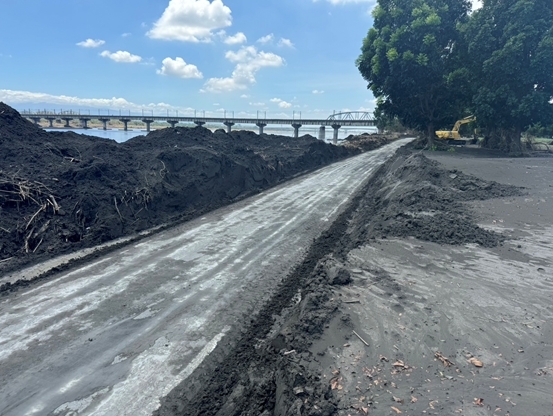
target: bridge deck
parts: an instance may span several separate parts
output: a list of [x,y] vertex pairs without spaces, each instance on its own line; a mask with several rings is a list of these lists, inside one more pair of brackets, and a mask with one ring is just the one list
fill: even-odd
[[223,124],[227,123],[242,124],[290,125],[296,124],[301,125],[338,126],[375,126],[375,121],[371,119],[344,119],[340,120],[330,119],[287,119],[269,118],[265,119],[253,118],[207,117],[188,117],[166,116],[130,115],[102,115],[69,113],[55,113],[39,112],[35,113],[27,112],[22,112],[22,116],[32,119],[41,118],[45,119],[49,118],[72,119],[101,120],[105,119],[110,120],[146,121],[153,122],[157,121],[193,123],[218,123]]

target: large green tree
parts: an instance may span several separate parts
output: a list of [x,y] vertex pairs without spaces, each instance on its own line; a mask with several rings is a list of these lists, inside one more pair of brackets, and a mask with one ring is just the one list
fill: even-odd
[[378,102],[378,109],[390,117],[397,117],[405,126],[426,132],[429,142],[433,143],[435,127],[452,122],[459,117],[466,104],[465,88],[460,87],[469,79],[468,71],[464,67],[463,61],[466,57],[466,45],[459,28],[467,22],[471,3],[466,0],[379,0],[373,12],[374,23],[363,43],[362,52],[356,63],[358,68]]
[[553,95],[553,0],[484,0],[483,7],[474,13],[464,31],[468,45],[470,58],[467,62],[470,69],[472,81],[472,110],[480,125],[485,127],[489,147],[498,147],[512,153],[522,153],[521,133],[535,123],[549,124],[553,122],[553,111],[550,102]]

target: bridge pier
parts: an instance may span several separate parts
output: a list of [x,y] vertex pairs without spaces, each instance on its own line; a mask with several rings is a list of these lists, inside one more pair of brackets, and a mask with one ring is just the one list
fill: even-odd
[[103,130],[107,130],[108,123],[110,119],[106,118],[100,118],[99,121],[101,121],[103,124]]
[[205,123],[206,125],[206,122],[198,120],[195,120],[194,123],[195,124],[199,127],[202,127]]
[[55,119],[55,117],[45,117],[45,118],[49,123],[49,128],[54,128],[53,123]]
[[299,138],[299,130],[302,126],[302,125],[297,123],[293,123],[292,126],[294,129],[294,138]]
[[70,118],[61,118],[67,123],[63,126],[66,128],[70,128],[71,127],[70,125],[70,121],[74,119],[72,117]]
[[149,132],[151,131],[150,126],[153,121],[154,123],[154,120],[152,119],[143,119],[142,122],[146,124],[146,131]]
[[233,127],[235,123],[226,121],[225,123],[224,121],[224,125],[227,126],[227,132],[229,135],[232,131],[232,125]]
[[335,124],[333,124],[332,127],[334,129],[333,142],[335,144],[337,144],[338,140],[338,132],[341,127],[341,125]]
[[179,123],[179,121],[177,120],[167,120],[167,123],[170,124],[171,128],[175,128],[175,125]]
[[323,141],[325,140],[326,132],[325,126],[320,126],[319,130],[318,139]]
[[259,129],[259,135],[262,135],[264,132],[264,127],[265,127],[268,125],[264,123],[256,123],[256,127],[257,125]]
[[128,131],[128,123],[132,120],[130,119],[123,118],[118,120],[124,123],[124,131]]
[[31,119],[34,123],[35,125],[39,125],[41,118],[42,117],[32,117]]
[[83,129],[87,129],[89,128],[88,125],[88,121],[92,120],[89,118],[80,118],[79,121],[81,122],[82,126]]

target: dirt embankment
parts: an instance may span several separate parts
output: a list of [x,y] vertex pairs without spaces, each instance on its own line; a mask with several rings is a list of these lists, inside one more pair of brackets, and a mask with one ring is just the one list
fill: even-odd
[[[505,196],[520,195],[522,189],[481,180],[454,170],[447,170],[420,154],[401,149],[397,156],[380,169],[373,179],[354,199],[348,208],[326,233],[314,242],[303,264],[290,276],[285,279],[279,292],[252,323],[250,328],[239,341],[230,341],[221,353],[228,357],[221,363],[216,361],[219,354],[215,353],[181,386],[176,389],[166,398],[157,414],[163,416],[180,414],[186,409],[186,414],[249,415],[322,415],[347,414],[366,414],[374,408],[369,390],[357,391],[352,385],[352,397],[361,396],[352,409],[342,398],[343,381],[339,369],[327,374],[323,369],[333,362],[331,351],[340,349],[359,339],[354,335],[355,321],[345,310],[348,305],[336,289],[353,283],[353,274],[346,264],[349,253],[356,248],[376,238],[412,236],[422,240],[454,245],[476,243],[487,247],[500,244],[504,237],[476,226],[469,208],[462,202]],[[397,284],[376,273],[375,278],[392,292]]]
[[23,118],[9,106],[0,103],[0,274],[46,258],[92,246],[156,226],[190,218],[267,188],[302,172],[309,171],[360,152],[360,148],[329,145],[307,135],[296,139],[284,136],[262,135],[238,130],[227,135],[222,129],[213,133],[205,128],[168,128],[134,138],[124,143],[68,132],[46,132]]

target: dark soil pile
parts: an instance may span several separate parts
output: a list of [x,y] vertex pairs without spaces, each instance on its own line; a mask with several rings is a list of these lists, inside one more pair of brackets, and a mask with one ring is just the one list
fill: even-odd
[[397,157],[382,168],[371,184],[358,208],[350,226],[350,245],[357,246],[363,244],[370,239],[392,237],[415,237],[422,240],[441,244],[460,245],[468,243],[476,243],[486,247],[496,246],[504,239],[501,235],[478,227],[475,223],[468,206],[463,202],[501,197],[516,196],[523,194],[520,188],[482,180],[455,170],[444,170],[439,163],[426,158],[421,152],[413,154],[407,150],[402,150]]
[[366,133],[359,135],[351,135],[346,138],[344,142],[344,146],[348,147],[359,148],[364,151],[368,151],[373,150],[382,146],[390,142],[399,138],[399,135],[391,135],[373,134]]
[[315,169],[343,158],[359,153],[360,149],[332,146],[307,135],[296,139],[282,136],[260,135],[239,130],[227,135],[222,129],[213,133],[205,128],[168,128],[134,138],[124,143],[68,132],[46,132],[23,118],[9,106],[0,102],[0,261],[10,259],[0,263],[0,273],[55,255],[95,245],[155,226],[188,219],[260,191],[303,172]]

